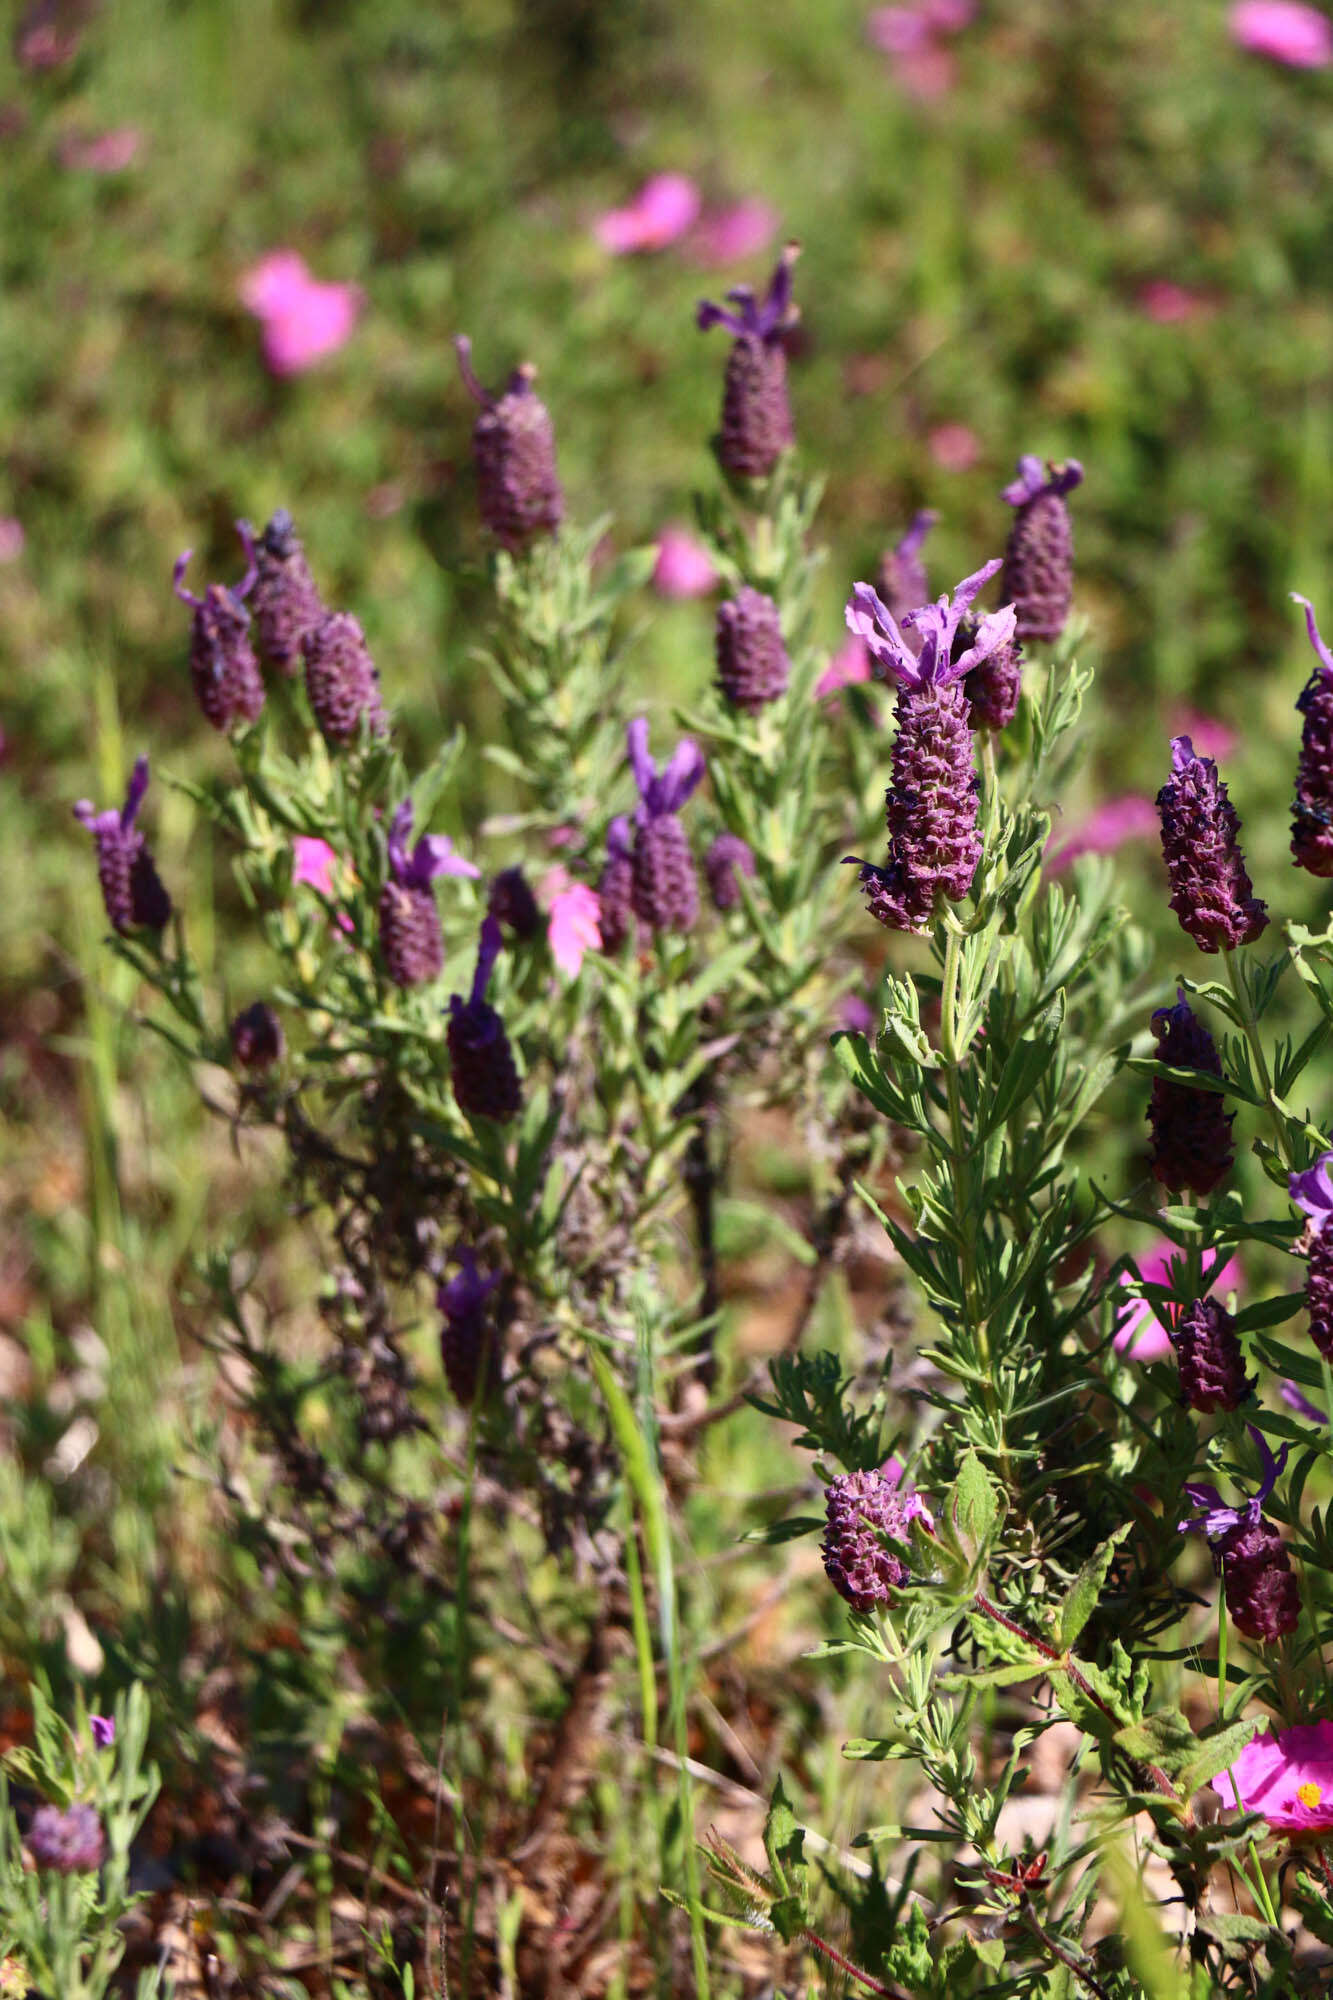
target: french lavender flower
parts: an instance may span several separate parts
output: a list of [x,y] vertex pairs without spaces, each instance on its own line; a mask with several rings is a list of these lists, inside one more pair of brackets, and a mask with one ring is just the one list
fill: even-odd
[[449,998],[449,1020],[446,1033],[455,1101],[466,1113],[505,1123],[521,1109],[521,1087],[510,1043],[501,1017],[485,998],[486,987],[502,947],[502,931],[495,917],[488,916],[482,924],[476,973],[468,1001],[455,994]]
[[459,1274],[437,1289],[436,1304],[443,1317],[440,1338],[442,1363],[449,1386],[460,1406],[470,1407],[493,1374],[491,1351],[493,1322],[489,1307],[490,1296],[500,1282],[499,1275],[482,1276],[474,1254],[468,1247],[458,1250]]
[[437,979],[444,963],[444,944],[432,883],[437,876],[477,878],[480,870],[453,853],[453,842],[446,836],[422,836],[409,851],[414,811],[410,801],[404,801],[395,812],[387,844],[389,871],[378,904],[380,946],[392,982],[405,989]]
[[[888,860],[881,868],[854,856],[871,915],[891,929],[918,931],[932,918],[939,896],[955,902],[967,894],[982,850],[977,827],[977,785],[964,684],[969,673],[1012,639],[1015,615],[1012,605],[979,619],[971,644],[959,652],[954,645],[958,629],[979,591],[1001,566],[997,559],[960,583],[953,595],[907,613],[901,627],[870,585],[856,583],[846,610],[846,623],[898,685],[891,783],[886,794]],[[919,655],[912,650],[903,627],[920,637]]]
[[723,832],[715,837],[704,857],[704,872],[714,906],[720,913],[729,911],[741,902],[740,876],[752,878],[755,872],[755,861],[751,849],[741,837],[728,832]]
[[1294,600],[1305,608],[1308,638],[1321,664],[1313,672],[1295,706],[1303,717],[1301,746],[1292,812],[1291,851],[1296,864],[1318,878],[1333,878],[1333,655],[1321,638],[1310,602],[1293,592]]
[[1215,1298],[1207,1297],[1193,1301],[1181,1314],[1170,1336],[1178,1360],[1182,1399],[1187,1407],[1201,1413],[1236,1409],[1252,1398],[1257,1378],[1246,1376],[1235,1318]]
[[92,1713],[89,1717],[89,1728],[94,1746],[99,1749],[105,1749],[113,1746],[116,1738],[116,1727],[114,1718]]
[[1304,1239],[1307,1261],[1305,1296],[1311,1338],[1319,1353],[1333,1362],[1333,1228],[1328,1227],[1333,1208],[1333,1151],[1322,1155],[1309,1169],[1289,1176],[1289,1191],[1292,1201],[1308,1219]]
[[247,573],[237,587],[209,584],[202,599],[187,589],[182,581],[194,551],[185,550],[173,566],[174,595],[193,610],[189,666],[193,685],[202,713],[214,728],[227,731],[238,721],[253,722],[262,710],[266,693],[250,637],[250,616],[244,602],[256,583],[258,573],[254,544],[247,524],[239,521],[236,528],[247,560]]
[[885,1543],[884,1537],[906,1544],[912,1520],[921,1519],[928,1530],[933,1530],[933,1516],[917,1493],[900,1494],[897,1481],[877,1469],[837,1476],[829,1484],[826,1499],[826,1528],[820,1548],[829,1582],[854,1610],[864,1613],[892,1601],[895,1591],[908,1579],[909,1571],[901,1555]]
[[98,1869],[104,1856],[104,1834],[97,1812],[90,1804],[78,1802],[63,1810],[51,1805],[43,1805],[33,1814],[25,1842],[37,1868],[61,1874],[90,1873]]
[[[916,513],[909,528],[900,541],[881,558],[877,578],[878,594],[894,618],[900,623],[907,614],[930,602],[927,574],[921,553],[925,540],[939,517],[933,510],[923,509]],[[907,634],[913,650],[919,650],[920,641],[915,634]]]
[[509,929],[518,940],[528,942],[540,935],[544,927],[544,920],[535,896],[521,868],[513,866],[498,873],[492,881],[488,896],[488,912]]
[[515,369],[502,395],[494,396],[482,387],[471,366],[471,342],[461,334],[454,340],[463,382],[480,410],[474,426],[472,442],[480,515],[486,526],[506,549],[516,553],[539,535],[556,533],[563,519],[564,501],[557,471],[554,429],[550,414],[533,389],[536,371],[529,363]]
[[660,773],[648,750],[649,727],[646,720],[638,717],[627,726],[628,755],[641,796],[636,810],[631,883],[631,905],[635,915],[652,930],[685,932],[692,928],[698,913],[698,885],[693,857],[678,813],[705,774],[704,758],[693,741],[684,737]]
[[[1234,1162],[1231,1128],[1234,1114],[1226,1113],[1221,1094],[1157,1077],[1152,1084],[1148,1114],[1151,1137],[1151,1166],[1154,1177],[1175,1194],[1188,1189],[1202,1198],[1223,1180]],[[1179,988],[1176,1006],[1155,1011],[1150,1025],[1157,1043],[1156,1060],[1169,1068],[1194,1070],[1220,1078],[1223,1072],[1212,1036],[1193,1011]]]
[[277,511],[255,543],[256,582],[251,606],[262,653],[271,664],[290,676],[297,673],[303,640],[328,615],[312,578],[302,544],[296,533],[291,513],[284,509]]
[[1258,939],[1268,924],[1265,903],[1255,898],[1237,839],[1240,823],[1214,760],[1196,755],[1188,735],[1172,738],[1172,774],[1157,795],[1163,856],[1172,892],[1169,901],[1185,931],[1206,954],[1235,948]]
[[374,733],[383,733],[385,720],[380,697],[379,678],[358,620],[348,613],[329,613],[304,635],[302,644],[306,688],[316,723],[326,743],[334,748],[357,741],[363,716],[368,717]]
[[720,324],[734,336],[726,373],[720,427],[713,444],[721,468],[731,477],[742,479],[765,478],[795,440],[787,389],[787,367],[783,335],[799,316],[792,303],[792,271],[799,248],[789,243],[775,269],[766,298],[760,303],[749,286],[737,286],[725,294],[734,311],[703,300],[697,309],[696,324],[701,331]]
[[735,598],[720,605],[716,617],[715,648],[718,690],[732,706],[753,714],[786,693],[791,665],[783,640],[777,604],[766,593],[743,585]]
[[1006,545],[1002,593],[1017,611],[1016,635],[1021,642],[1030,639],[1055,640],[1062,634],[1072,601],[1073,551],[1072,530],[1064,496],[1083,481],[1083,469],[1076,459],[1046,467],[1035,455],[1024,455],[1018,462],[1018,478],[1003,490],[1003,499],[1017,510]]
[[[985,728],[997,733],[1012,723],[1021,696],[1023,655],[1018,639],[1010,639],[970,670],[963,683],[963,691],[969,706],[969,726],[974,730]],[[964,651],[973,644],[979,622],[974,615],[961,620],[954,642],[954,652]]]
[[116,933],[124,934],[138,927],[160,932],[170,919],[171,903],[141,831],[134,824],[149,783],[149,761],[141,756],[134,766],[123,808],[97,812],[89,800],[80,800],[73,808],[74,816],[90,831],[96,844],[98,873],[107,917]]
[[282,1059],[285,1047],[285,1040],[279,1019],[272,1007],[262,1001],[256,1001],[233,1018],[229,1028],[229,1038],[234,1059],[242,1068],[254,1070],[266,1069]]
[[1290,1447],[1284,1445],[1276,1460],[1261,1433],[1252,1425],[1246,1426],[1260,1456],[1263,1473],[1260,1489],[1238,1508],[1225,1506],[1216,1487],[1203,1482],[1187,1482],[1184,1491],[1198,1512],[1179,1523],[1180,1533],[1204,1533],[1223,1578],[1226,1603],[1232,1621],[1248,1639],[1269,1645],[1297,1626],[1300,1604],[1299,1587],[1279,1532],[1262,1517],[1262,1505],[1269,1498],[1286,1464]]
[[607,835],[607,856],[597,887],[601,949],[610,956],[618,953],[634,925],[632,843],[629,818],[619,814],[610,824]]

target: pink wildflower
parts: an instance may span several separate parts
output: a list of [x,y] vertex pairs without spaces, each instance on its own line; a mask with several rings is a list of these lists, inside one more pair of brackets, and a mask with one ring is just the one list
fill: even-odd
[[596,892],[587,885],[570,879],[566,870],[558,867],[548,872],[541,886],[542,898],[548,908],[548,938],[553,958],[558,970],[570,979],[577,977],[586,951],[601,949],[600,904]]
[[971,468],[979,457],[980,445],[975,433],[967,426],[960,423],[949,423],[935,428],[929,434],[927,442],[932,458],[945,471],[962,472]]
[[0,564],[8,564],[17,561],[23,553],[26,543],[26,536],[22,523],[14,516],[0,516]]
[[129,167],[137,156],[142,143],[142,134],[137,127],[123,126],[90,137],[69,133],[61,143],[59,150],[60,164],[68,169],[106,175],[122,172]]
[[1238,1755],[1231,1766],[1212,1780],[1212,1787],[1227,1805],[1262,1814],[1272,1828],[1296,1836],[1333,1831],[1333,1721],[1322,1720],[1254,1738]]
[[333,871],[337,861],[337,855],[331,845],[321,838],[297,835],[292,841],[295,863],[293,870],[293,884],[306,884],[327,897],[333,894]]
[[1333,61],[1333,26],[1324,14],[1298,0],[1238,0],[1231,10],[1229,22],[1231,37],[1240,48],[1290,67],[1309,68],[1323,67]]
[[724,265],[754,256],[768,247],[777,234],[781,222],[778,212],[770,203],[758,198],[746,198],[728,207],[705,214],[691,236],[689,248],[694,261],[703,265]]
[[[1151,1302],[1142,1298],[1128,1298],[1117,1314],[1118,1321],[1112,1344],[1116,1352],[1141,1364],[1163,1359],[1173,1352],[1168,1328],[1157,1316]],[[1172,1262],[1178,1253],[1169,1241],[1162,1239],[1149,1253],[1136,1259],[1141,1282],[1164,1286],[1172,1284]],[[1211,1266],[1206,1256],[1204,1262],[1205,1287],[1214,1291],[1220,1299],[1239,1289],[1244,1279],[1239,1262],[1234,1256],[1222,1266],[1220,1253],[1212,1253]],[[1134,1282],[1129,1274],[1122,1274],[1120,1283],[1127,1288]]]
[[272,374],[288,377],[305,371],[349,341],[365,300],[360,288],[351,284],[320,282],[313,278],[303,258],[292,250],[271,251],[243,276],[239,287],[242,303],[261,322],[264,357]]
[[821,698],[833,697],[845,687],[866,682],[870,679],[870,663],[868,651],[863,640],[854,634],[846,640],[832,656],[828,666],[815,685],[814,694]]
[[1173,712],[1172,734],[1184,734],[1189,735],[1199,755],[1225,761],[1238,748],[1240,739],[1236,731],[1223,722],[1188,706],[1179,706]]
[[1206,310],[1206,302],[1202,297],[1173,281],[1164,279],[1146,281],[1137,292],[1137,304],[1146,317],[1161,325],[1182,323],[1197,317]]
[[653,586],[660,595],[671,598],[688,598],[706,594],[717,582],[716,571],[707,550],[685,530],[670,524],[659,535],[657,560],[652,579]]
[[1058,874],[1067,869],[1078,856],[1087,853],[1111,853],[1131,839],[1153,836],[1158,832],[1157,811],[1152,801],[1144,795],[1128,794],[1108,802],[1075,826],[1064,841],[1056,845],[1053,838],[1048,850],[1045,865],[1049,874]]
[[594,232],[602,246],[614,256],[662,249],[686,234],[696,221],[701,206],[698,188],[688,176],[672,172],[650,177],[630,204],[604,213],[594,223]]

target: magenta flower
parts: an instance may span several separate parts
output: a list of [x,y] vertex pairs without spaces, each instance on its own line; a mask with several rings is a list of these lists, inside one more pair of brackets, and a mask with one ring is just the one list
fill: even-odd
[[688,598],[706,594],[713,589],[718,580],[712,560],[705,548],[683,528],[669,524],[659,535],[657,560],[651,580],[654,588],[660,595],[670,598]]
[[[1117,1321],[1112,1343],[1117,1354],[1144,1364],[1164,1359],[1172,1353],[1171,1334],[1148,1299],[1128,1296],[1124,1305],[1117,1308]],[[1147,1254],[1136,1259],[1139,1282],[1166,1287],[1175,1284],[1171,1265],[1178,1252],[1167,1239],[1160,1239]],[[1220,1251],[1206,1254],[1203,1266],[1204,1286],[1223,1297],[1242,1288],[1243,1275],[1239,1262],[1234,1256],[1223,1264]],[[1119,1282],[1127,1289],[1135,1283],[1130,1273],[1123,1273]]]
[[1240,738],[1236,731],[1220,720],[1187,705],[1179,705],[1173,711],[1173,735],[1186,735],[1191,739],[1199,755],[1217,760],[1229,757],[1239,746]]
[[1293,68],[1315,68],[1327,66],[1333,59],[1333,26],[1324,14],[1298,0],[1239,0],[1231,9],[1229,20],[1230,35],[1239,48]]
[[689,250],[695,262],[707,266],[721,266],[757,255],[773,242],[781,225],[778,212],[769,202],[751,196],[725,208],[705,213],[690,237]]
[[656,251],[670,245],[688,232],[699,215],[701,200],[697,185],[687,176],[675,171],[652,176],[628,205],[602,213],[594,223],[594,233],[602,247],[614,255]]
[[316,281],[298,252],[278,249],[266,255],[242,277],[239,288],[242,303],[261,323],[264,358],[271,372],[281,378],[302,373],[349,341],[364,304],[364,294],[355,284]]
[[1241,1810],[1261,1813],[1273,1829],[1295,1836],[1323,1833],[1333,1829],[1333,1721],[1323,1720],[1254,1738],[1239,1754],[1230,1767],[1210,1782],[1225,1803]]
[[930,453],[936,464],[946,471],[963,472],[971,468],[976,462],[980,453],[980,443],[975,433],[966,425],[954,422],[938,426],[929,433],[927,442]]
[[1106,854],[1116,851],[1129,840],[1154,836],[1158,830],[1158,818],[1155,803],[1144,795],[1128,794],[1107,802],[1073,828],[1065,840],[1056,845],[1053,835],[1044,862],[1049,874],[1058,874],[1068,869],[1079,856],[1086,853]]
[[550,870],[541,885],[548,912],[548,939],[553,959],[558,970],[569,979],[577,978],[585,952],[601,950],[600,905],[597,893],[588,885],[572,880],[562,867]]
[[1201,295],[1167,279],[1147,280],[1139,289],[1136,296],[1137,306],[1147,318],[1160,325],[1180,324],[1199,317],[1208,307]]
[[871,678],[869,653],[863,639],[852,635],[832,656],[828,666],[815,685],[815,697],[826,699],[836,696],[844,687],[868,682]]
[[122,172],[129,167],[137,156],[142,143],[142,134],[137,127],[123,126],[90,136],[71,133],[66,136],[59,148],[60,164],[68,169],[106,175]]
[[15,516],[0,516],[0,564],[8,564],[17,561],[22,554],[26,545],[26,536],[22,524]]
[[333,896],[333,871],[337,861],[336,852],[328,842],[318,837],[297,835],[293,839],[294,864],[292,880],[294,884],[306,884],[325,896]]
[[94,1745],[100,1749],[110,1748],[115,1742],[116,1731],[114,1719],[93,1713],[89,1718],[90,1731]]

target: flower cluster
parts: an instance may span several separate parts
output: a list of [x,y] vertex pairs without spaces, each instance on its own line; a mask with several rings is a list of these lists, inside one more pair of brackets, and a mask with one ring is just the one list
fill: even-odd
[[829,1485],[826,1497],[826,1526],[822,1544],[824,1568],[831,1584],[853,1609],[863,1614],[891,1601],[910,1575],[904,1555],[912,1521],[919,1520],[928,1531],[935,1526],[930,1509],[916,1492],[901,1493],[898,1481],[881,1469],[836,1476]]
[[792,272],[797,254],[796,245],[788,245],[776,267],[765,299],[758,302],[750,286],[733,287],[726,295],[731,309],[706,300],[700,303],[696,317],[700,331],[720,324],[734,336],[727,367],[721,418],[715,449],[720,466],[729,476],[743,481],[767,477],[794,440],[788,393],[784,336],[798,318],[792,302]]

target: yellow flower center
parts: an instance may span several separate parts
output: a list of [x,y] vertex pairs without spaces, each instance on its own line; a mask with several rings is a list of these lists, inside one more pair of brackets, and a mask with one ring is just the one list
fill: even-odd
[[1301,1803],[1312,1810],[1321,1803],[1322,1795],[1321,1787],[1315,1783],[1307,1781],[1298,1787],[1297,1796]]

